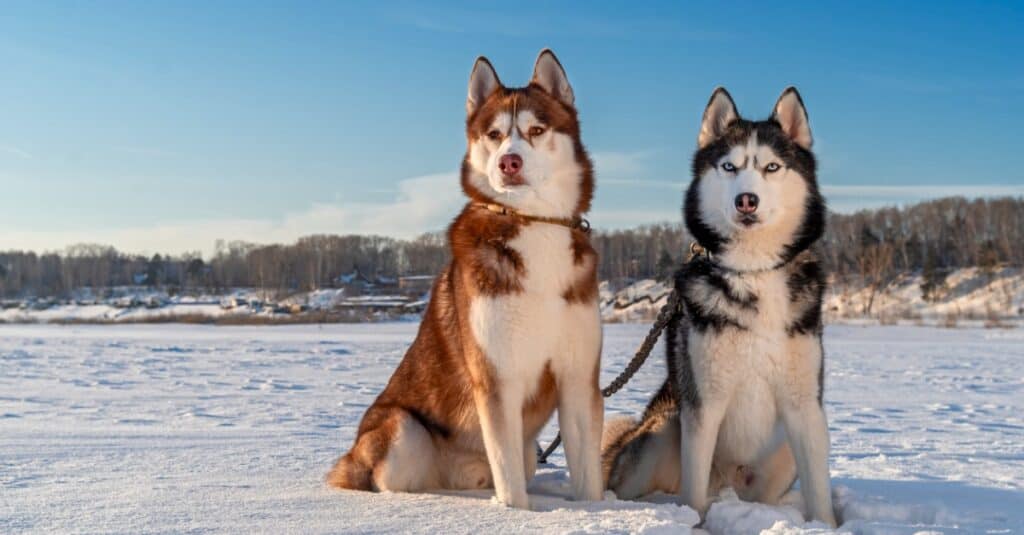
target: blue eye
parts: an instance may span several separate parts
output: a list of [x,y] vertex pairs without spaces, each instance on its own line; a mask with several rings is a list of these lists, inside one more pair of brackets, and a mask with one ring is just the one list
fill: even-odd
[[768,164],[767,164],[765,168],[765,171],[769,173],[774,172],[780,169],[781,168],[779,164],[773,162]]
[[728,172],[736,172],[736,167],[730,162],[726,162],[722,164],[722,169]]

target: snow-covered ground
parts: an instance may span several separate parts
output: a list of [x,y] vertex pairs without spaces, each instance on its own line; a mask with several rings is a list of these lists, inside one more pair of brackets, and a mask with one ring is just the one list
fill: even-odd
[[[661,494],[646,502],[613,501],[579,503],[568,500],[563,457],[541,470],[531,487],[534,511],[512,511],[492,503],[487,492],[404,495],[330,491],[322,483],[322,475],[350,443],[359,420],[414,336],[415,323],[272,327],[222,327],[182,325],[63,326],[53,325],[0,325],[0,533],[37,532],[255,532],[498,533],[526,531],[564,533],[615,532],[687,532],[697,516]],[[826,399],[832,433],[832,473],[844,530],[856,533],[1024,533],[1024,331],[834,326],[827,328],[828,378]],[[810,533],[822,526],[804,525],[796,508],[749,505],[727,497],[712,507],[705,527],[716,534],[769,530],[773,533]],[[607,401],[607,415],[638,414],[664,374],[660,357],[650,362],[622,392]],[[607,325],[603,382],[616,375],[646,332],[647,325]],[[544,434],[545,444],[556,431],[549,425]]]
[[951,318],[984,319],[988,318],[1017,319],[1024,315],[1024,269],[1017,267],[1004,267],[988,271],[974,267],[955,270],[947,275],[927,300],[922,293],[923,276],[919,273],[905,274],[896,278],[873,293],[871,287],[832,285],[826,299],[825,311],[829,319],[847,318],[864,316],[871,303],[869,316],[877,318],[919,318],[924,321]]
[[[833,281],[824,299],[826,323],[846,323],[870,320],[892,323],[902,320],[906,323],[937,325],[964,325],[1017,326],[1024,325],[1024,269],[1017,267],[1004,267],[988,271],[973,267],[955,270],[948,274],[926,299],[922,291],[923,277],[921,273],[907,273],[897,277],[873,291],[870,286],[856,283],[843,284]],[[607,282],[601,285],[601,306],[602,316],[606,322],[627,322],[650,321],[667,301],[671,286],[647,278],[613,292]]]
[[279,300],[268,299],[266,295],[254,289],[238,288],[221,295],[170,295],[166,292],[145,287],[118,287],[111,290],[111,295],[98,300],[88,288],[77,291],[74,299],[29,299],[0,301],[0,323],[113,323],[208,322],[265,323],[323,322],[323,317],[316,312],[333,313],[350,321],[370,321],[393,320],[416,314],[426,306],[423,295],[404,293],[381,293],[348,296],[345,289],[337,288],[299,292]]
[[[0,323],[121,323],[196,320],[226,323],[244,323],[247,319],[268,322],[323,322],[324,318],[315,312],[344,313],[345,321],[391,321],[412,316],[426,306],[425,296],[391,292],[348,296],[345,289],[323,289],[297,293],[276,301],[253,289],[237,288],[224,295],[175,296],[145,287],[118,287],[105,299],[95,299],[91,291],[79,291],[76,299],[62,302],[29,300],[0,302]],[[923,276],[919,272],[900,275],[876,290],[861,283],[832,283],[825,297],[824,309],[827,323],[845,323],[869,321],[887,323],[898,322],[933,325],[1024,326],[1024,269],[1017,267],[1001,267],[997,269],[964,268],[952,271],[925,297],[922,290]],[[613,291],[611,282],[602,282],[600,287],[601,311],[604,321],[612,323],[647,322],[653,319],[667,300],[672,287],[652,279],[644,279]]]

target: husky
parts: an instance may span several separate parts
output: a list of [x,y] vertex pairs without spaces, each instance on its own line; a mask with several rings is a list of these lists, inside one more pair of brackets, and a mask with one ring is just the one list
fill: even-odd
[[801,491],[810,516],[835,526],[828,462],[829,436],[822,401],[824,371],[821,310],[827,275],[811,247],[823,234],[827,207],[818,189],[808,116],[798,91],[790,86],[780,96],[769,119],[755,122],[741,118],[729,93],[723,87],[715,90],[705,110],[692,165],[692,179],[684,198],[684,220],[689,231],[709,254],[695,258],[674,276],[683,309],[666,328],[667,380],[651,401],[639,422],[624,420],[611,421],[603,437],[602,465],[607,486],[621,498],[634,498],[656,491],[678,493],[683,503],[704,514],[712,497],[725,487],[733,487],[743,500],[777,504],[799,478]]
[[575,499],[598,500],[604,496],[599,447],[603,418],[603,401],[598,385],[602,333],[598,305],[597,262],[583,215],[589,210],[594,188],[592,163],[582,143],[572,87],[561,64],[549,49],[538,56],[529,86],[518,88],[505,87],[487,58],[477,58],[470,77],[467,102],[466,131],[468,146],[461,168],[461,186],[469,201],[447,231],[452,260],[436,280],[418,334],[381,394],[363,416],[354,444],[327,475],[328,485],[345,489],[412,492],[433,489],[479,489],[493,486],[498,501],[513,508],[529,508],[527,484],[536,470],[535,438],[557,408]]

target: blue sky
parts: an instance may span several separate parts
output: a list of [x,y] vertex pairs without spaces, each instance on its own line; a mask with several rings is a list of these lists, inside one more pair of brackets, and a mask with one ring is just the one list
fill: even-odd
[[764,117],[784,86],[797,85],[807,103],[821,166],[819,178],[833,207],[842,211],[952,194],[975,195],[1024,194],[1017,130],[1024,121],[1024,7],[1009,3],[805,3],[684,5],[679,2],[546,4],[335,2],[322,3],[184,2],[4,3],[0,24],[0,248],[55,250],[77,242],[105,243],[138,252],[211,250],[216,238],[284,242],[309,233],[374,233],[406,237],[445,226],[462,201],[454,175],[466,147],[463,130],[465,87],[474,57],[488,55],[506,84],[525,84],[538,50],[551,46],[565,65],[576,93],[585,141],[597,163],[598,189],[592,221],[603,228],[679,220],[680,199],[704,104],[715,85],[727,86],[745,116]]

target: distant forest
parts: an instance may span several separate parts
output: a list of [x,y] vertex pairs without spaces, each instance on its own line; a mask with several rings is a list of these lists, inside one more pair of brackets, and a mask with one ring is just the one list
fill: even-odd
[[[0,298],[47,297],[68,297],[74,289],[91,288],[98,296],[116,286],[149,286],[175,293],[216,292],[242,287],[257,288],[280,295],[340,285],[340,276],[357,272],[370,280],[437,273],[448,260],[444,233],[430,233],[409,241],[376,236],[318,235],[305,237],[290,245],[267,245],[218,241],[214,255],[207,260],[196,254],[143,256],[123,253],[110,246],[84,244],[72,246],[61,252],[0,251]],[[878,285],[900,273],[919,270],[939,278],[954,267],[1024,265],[1024,198],[968,199],[953,197],[897,208],[867,210],[851,214],[830,214],[826,236],[819,247],[823,257],[839,281]],[[690,238],[681,224],[664,223],[627,230],[595,231],[592,240],[600,255],[599,277],[619,284],[635,279],[668,277],[685,257]]]

